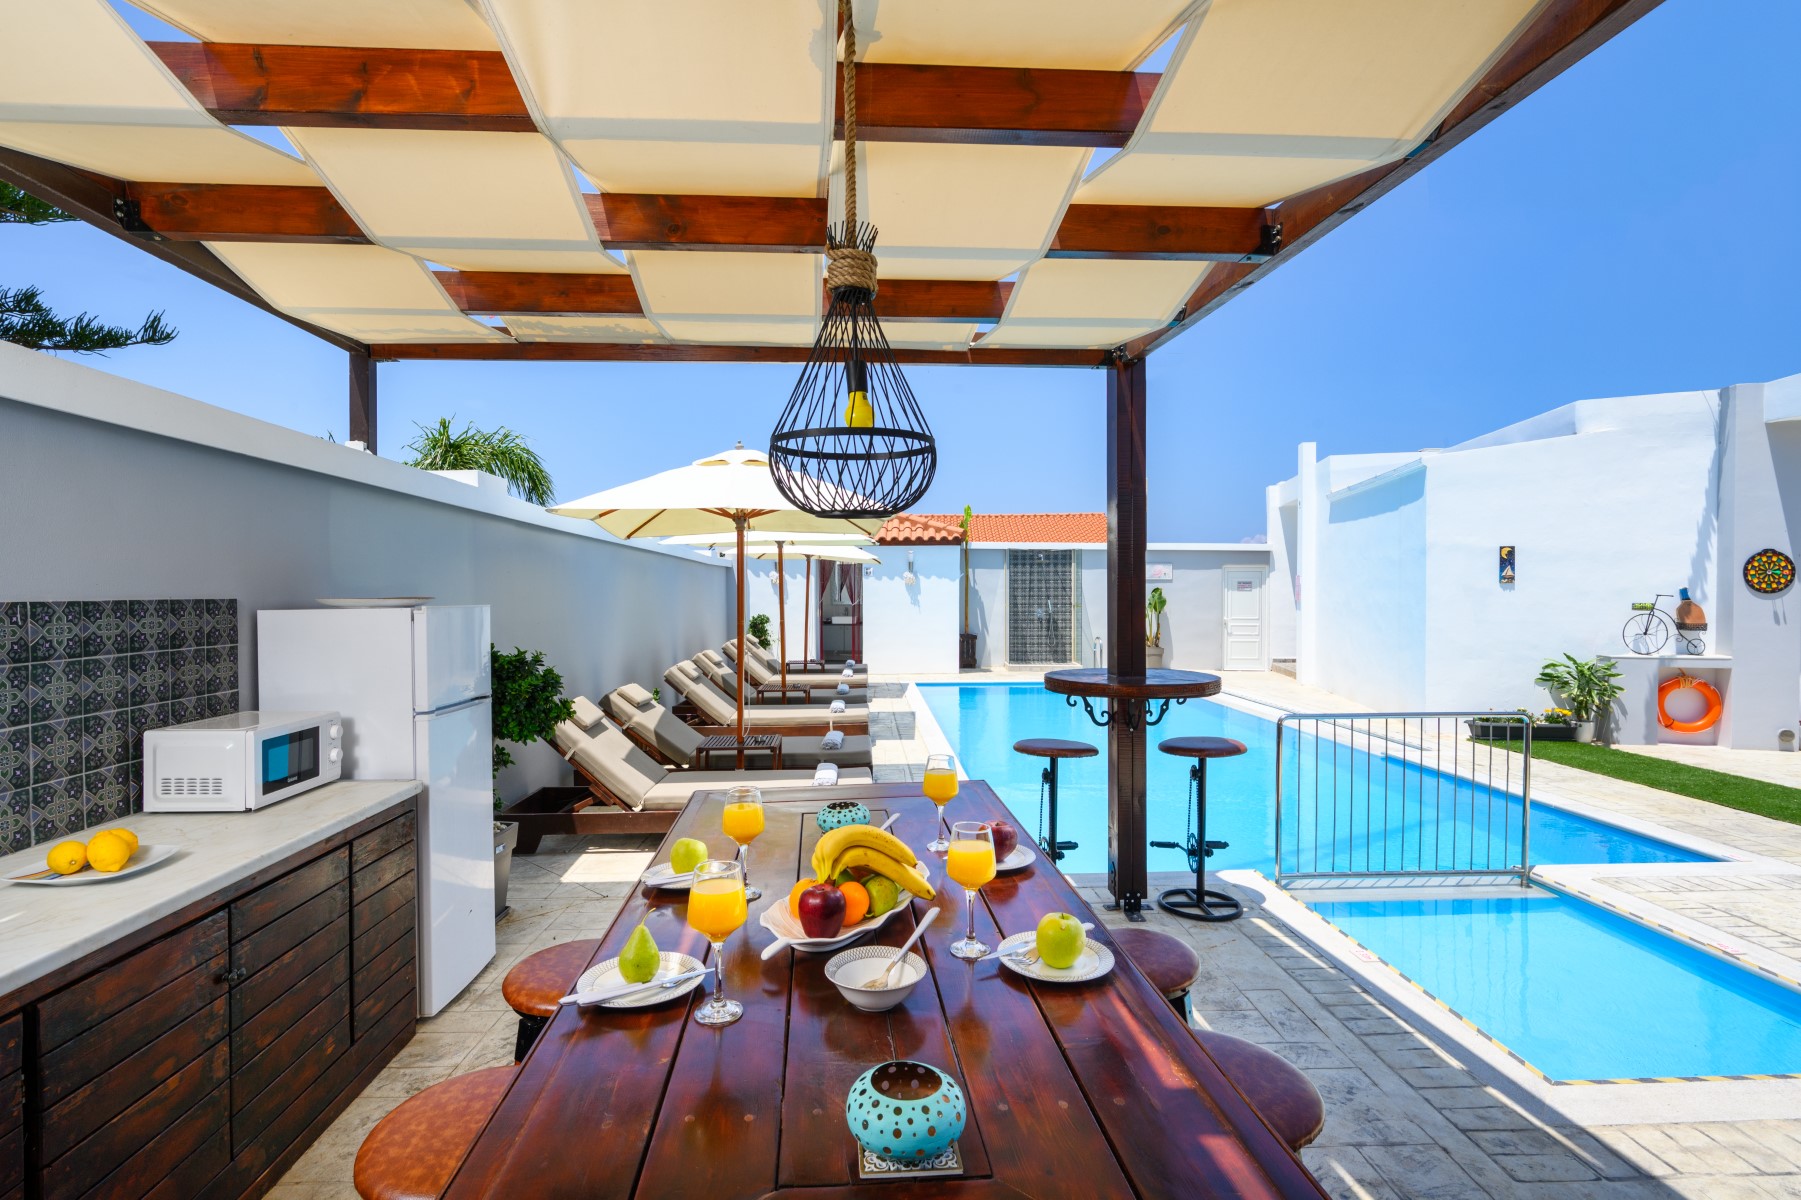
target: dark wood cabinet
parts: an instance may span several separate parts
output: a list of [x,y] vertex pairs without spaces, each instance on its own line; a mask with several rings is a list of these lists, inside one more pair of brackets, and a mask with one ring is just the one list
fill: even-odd
[[228,1200],[262,1194],[412,1035],[416,1008],[415,823],[410,800],[153,927],[138,944],[100,951],[61,975],[72,980],[19,1006],[1,997],[0,1046],[0,1200],[137,1200],[145,1198]]

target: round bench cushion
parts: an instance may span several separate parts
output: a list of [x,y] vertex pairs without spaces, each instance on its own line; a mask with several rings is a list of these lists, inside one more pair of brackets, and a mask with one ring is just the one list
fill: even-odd
[[1226,1075],[1277,1134],[1296,1152],[1313,1141],[1322,1131],[1325,1118],[1322,1098],[1305,1074],[1275,1052],[1242,1039],[1212,1031],[1193,1029],[1193,1033]]
[[1136,927],[1108,929],[1114,941],[1166,999],[1174,999],[1186,993],[1198,977],[1201,965],[1197,952],[1189,943],[1178,937],[1152,929]]
[[431,1086],[400,1104],[371,1130],[356,1155],[353,1184],[362,1200],[438,1200],[497,1107],[516,1071],[513,1066],[498,1066],[460,1075]]
[[573,989],[579,977],[591,962],[599,946],[599,939],[581,939],[558,944],[530,954],[512,967],[504,978],[502,987],[503,997],[513,1010],[524,1016],[549,1017],[555,1013],[559,1000]]

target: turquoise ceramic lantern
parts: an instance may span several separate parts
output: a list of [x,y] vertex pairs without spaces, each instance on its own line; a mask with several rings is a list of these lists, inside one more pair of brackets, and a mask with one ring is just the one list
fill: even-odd
[[851,1087],[846,1106],[846,1117],[853,1136],[870,1153],[897,1163],[926,1163],[943,1153],[963,1132],[966,1119],[966,1100],[960,1088],[947,1074],[927,1064],[904,1060],[882,1063],[863,1074]]
[[852,801],[835,801],[824,806],[816,815],[816,822],[821,832],[827,832],[844,826],[870,823],[870,812],[865,805]]

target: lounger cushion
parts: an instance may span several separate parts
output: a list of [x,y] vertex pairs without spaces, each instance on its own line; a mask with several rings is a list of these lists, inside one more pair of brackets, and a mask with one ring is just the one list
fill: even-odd
[[649,792],[668,775],[669,769],[655,761],[634,745],[616,725],[605,719],[585,742],[577,744],[569,758],[632,809],[641,809]]
[[[845,713],[831,716],[827,704],[807,705],[746,704],[744,711],[746,725],[757,727],[805,724],[826,724],[829,720],[835,728],[843,728],[848,733],[868,730],[868,710],[866,706],[848,705]],[[690,678],[682,670],[687,662],[671,667],[664,679],[698,708],[711,724],[736,725],[736,704],[707,680]]]
[[[786,677],[789,684],[834,685],[847,682],[853,689],[867,688],[868,676],[866,672],[858,671],[848,678],[839,672],[825,671],[798,672],[790,669]],[[764,664],[754,656],[746,666],[748,677],[755,683],[762,685],[781,682],[780,664]]]
[[605,714],[594,702],[584,696],[571,697],[574,723],[583,730],[590,730],[603,719]]
[[655,702],[651,693],[636,683],[626,683],[613,690],[614,694],[619,696],[628,704],[634,708],[641,710]]
[[633,714],[629,726],[632,732],[652,744],[669,759],[683,766],[692,766],[703,737],[693,727],[677,719],[661,705],[653,705],[645,711]]
[[[750,784],[764,790],[784,790],[812,787],[813,772],[809,770],[784,770],[780,771],[684,771],[672,773],[667,780],[650,789],[643,802],[643,808],[651,811],[678,809],[684,806],[696,791],[715,790],[738,784]],[[840,771],[839,786],[867,785],[873,781],[870,772],[862,768]],[[820,794],[829,794],[833,788],[819,788]]]

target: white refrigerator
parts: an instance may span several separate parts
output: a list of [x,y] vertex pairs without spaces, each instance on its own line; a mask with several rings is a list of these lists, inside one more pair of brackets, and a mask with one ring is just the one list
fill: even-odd
[[260,707],[274,709],[332,709],[343,715],[346,779],[419,779],[424,785],[418,808],[418,1001],[420,1016],[436,1015],[491,961],[495,953],[492,818],[490,623],[488,606],[421,606],[406,608],[261,610],[256,623]]

